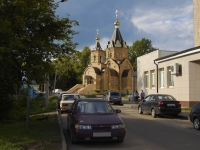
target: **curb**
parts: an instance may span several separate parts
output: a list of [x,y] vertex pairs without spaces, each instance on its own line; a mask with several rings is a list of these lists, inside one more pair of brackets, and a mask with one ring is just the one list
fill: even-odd
[[61,150],[67,150],[67,146],[66,141],[63,130],[61,123],[60,114],[58,110],[57,111],[57,115],[60,126],[60,130],[61,134],[62,142],[61,141],[62,146]]

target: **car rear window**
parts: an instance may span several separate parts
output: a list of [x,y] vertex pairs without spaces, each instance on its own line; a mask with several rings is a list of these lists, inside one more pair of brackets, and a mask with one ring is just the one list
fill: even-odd
[[74,100],[75,98],[75,96],[73,95],[63,95],[63,100]]
[[169,95],[158,95],[158,99],[161,100],[174,101],[176,100],[171,96]]
[[118,92],[111,92],[111,94],[109,95],[114,96],[120,96],[120,93]]

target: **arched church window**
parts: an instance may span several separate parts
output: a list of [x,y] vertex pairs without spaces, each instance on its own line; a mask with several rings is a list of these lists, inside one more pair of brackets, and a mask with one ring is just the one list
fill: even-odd
[[102,63],[102,56],[100,56],[100,63]]
[[112,58],[112,53],[110,53],[110,58]]
[[111,79],[111,85],[114,86],[114,79]]
[[115,80],[115,86],[119,85],[118,84],[118,82],[116,78]]
[[93,59],[94,63],[96,60],[96,56],[94,54]]

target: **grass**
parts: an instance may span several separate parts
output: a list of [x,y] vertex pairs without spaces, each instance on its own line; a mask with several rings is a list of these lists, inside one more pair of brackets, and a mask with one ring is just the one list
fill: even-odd
[[[57,114],[56,111],[56,104],[57,100],[54,98],[50,98],[49,101],[49,107],[45,109],[44,107],[38,106],[37,106],[37,102],[32,102],[31,105],[35,105],[31,110],[32,117],[30,117],[29,121],[29,125],[30,126],[26,127],[26,121],[24,120],[19,121],[11,120],[4,120],[4,121],[0,123],[0,150],[24,150],[28,149],[47,150],[60,150],[61,148],[61,142],[60,127]],[[44,112],[50,112],[48,113],[42,114],[42,115],[37,113],[41,113]],[[37,112],[35,107],[40,107],[37,109]],[[34,112],[38,114],[34,115]],[[56,112],[54,113],[49,113],[51,112]]]

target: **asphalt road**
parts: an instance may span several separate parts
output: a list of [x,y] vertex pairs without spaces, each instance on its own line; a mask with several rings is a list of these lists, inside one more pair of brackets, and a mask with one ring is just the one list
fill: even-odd
[[200,131],[195,130],[191,122],[187,118],[188,112],[184,112],[185,117],[181,116],[175,118],[168,116],[159,117],[155,118],[148,114],[138,114],[136,105],[131,102],[127,100],[123,100],[124,106],[115,105],[111,105],[115,108],[119,108],[123,112],[118,115],[123,119],[126,126],[127,132],[123,143],[105,142],[94,142],[86,143],[82,142],[74,145],[71,143],[69,134],[66,129],[66,122],[67,124],[66,118],[67,114],[61,114],[61,120],[65,137],[67,144],[67,150],[134,150],[132,149],[139,150],[192,150],[196,150],[200,149],[200,144],[199,140],[200,136]]

